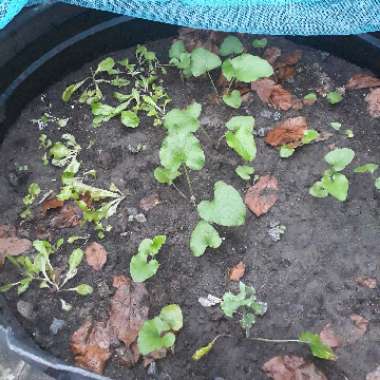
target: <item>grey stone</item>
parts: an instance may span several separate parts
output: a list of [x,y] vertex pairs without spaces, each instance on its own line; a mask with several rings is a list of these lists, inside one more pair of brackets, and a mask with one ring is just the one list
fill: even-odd
[[49,328],[50,332],[54,335],[57,335],[60,330],[64,327],[66,321],[54,318]]
[[135,220],[140,223],[145,223],[147,220],[144,214],[140,213],[135,216]]
[[25,301],[19,300],[17,303],[17,309],[21,316],[22,316],[26,319],[30,320],[34,320],[36,318],[36,314],[33,309],[33,305],[30,303]]

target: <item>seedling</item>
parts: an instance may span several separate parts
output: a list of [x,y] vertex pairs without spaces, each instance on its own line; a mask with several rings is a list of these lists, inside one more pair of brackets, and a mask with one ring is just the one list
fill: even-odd
[[49,123],[53,123],[57,124],[59,130],[60,129],[66,127],[68,123],[69,119],[70,118],[60,118],[52,115],[48,113],[44,113],[39,119],[33,119],[31,120],[33,124],[37,124],[39,129],[40,130],[41,130],[48,126]]
[[242,314],[240,324],[245,331],[247,337],[249,337],[251,328],[256,322],[256,316],[263,316],[267,310],[267,303],[257,301],[255,288],[248,286],[241,282],[239,283],[239,293],[235,294],[228,292],[224,294],[222,302],[220,306],[222,311],[227,317],[232,318],[239,310]]
[[140,329],[137,342],[139,351],[143,356],[162,349],[169,349],[173,350],[176,338],[175,334],[183,328],[183,315],[180,306],[176,304],[171,304],[162,308],[160,314],[151,320],[145,321],[141,329]]
[[219,54],[224,57],[224,56],[235,55],[241,54],[244,50],[244,47],[239,38],[235,36],[231,35],[228,35],[223,41],[219,49]]
[[130,271],[133,281],[138,282],[143,282],[155,275],[159,267],[159,262],[154,258],[159,252],[162,246],[166,241],[166,235],[158,235],[151,239],[144,239],[140,244],[138,249],[138,253],[132,257],[130,264]]
[[181,173],[180,169],[183,168],[189,187],[192,199],[194,200],[194,195],[192,191],[191,184],[187,168],[194,170],[201,170],[205,163],[205,156],[199,140],[193,134],[200,128],[199,118],[201,111],[201,105],[197,103],[193,103],[185,109],[173,109],[165,116],[164,123],[164,127],[168,133],[162,143],[159,154],[161,166],[155,169],[154,176],[158,182],[171,185],[173,182]]
[[51,256],[57,253],[63,243],[63,239],[59,239],[54,245],[45,240],[35,240],[33,243],[36,253],[32,259],[28,256],[23,256],[13,257],[7,256],[7,258],[20,272],[22,276],[21,280],[14,283],[7,284],[0,287],[0,292],[5,292],[16,286],[18,295],[24,293],[29,287],[32,282],[36,281],[40,283],[39,288],[49,288],[57,292],[62,291],[71,291],[83,296],[91,294],[93,290],[92,287],[86,284],[81,284],[73,288],[65,288],[65,285],[76,276],[78,268],[82,261],[84,254],[81,249],[74,249],[68,259],[68,268],[63,276],[58,270],[53,267],[50,260]]
[[317,97],[316,93],[312,92],[304,96],[304,100],[306,101],[313,102],[317,101]]
[[211,224],[215,224],[228,227],[243,225],[245,221],[246,212],[246,208],[240,194],[231,186],[222,181],[217,181],[214,186],[214,199],[211,201],[203,201],[199,203],[197,208],[199,216],[202,220],[197,224],[191,235],[190,246],[193,255],[198,257],[202,255],[208,247],[216,249],[221,245],[222,241],[217,230]]
[[41,191],[40,186],[36,183],[31,183],[28,188],[27,196],[26,194],[23,199],[23,203],[25,206],[24,210],[21,212],[20,217],[23,219],[27,219],[31,217],[32,216],[31,207],[34,202],[37,198]]
[[251,177],[251,176],[255,171],[256,170],[252,167],[247,165],[240,165],[235,169],[235,173],[241,178],[246,181],[249,181]]
[[223,96],[223,100],[225,104],[231,107],[236,109],[240,108],[242,102],[240,92],[239,90],[233,90],[231,93]]
[[[379,166],[378,164],[371,163],[367,163],[369,164],[362,165],[354,169],[354,173],[370,173],[374,178],[374,172],[378,170]],[[375,189],[380,190],[380,177],[379,177],[374,180]]]
[[343,97],[341,93],[337,91],[331,91],[333,92],[329,92],[326,97],[327,101],[332,105],[334,105],[340,103],[343,99]]
[[261,49],[266,47],[268,42],[266,38],[261,38],[263,39],[254,39],[252,42],[252,46],[255,48],[259,48]]
[[[301,142],[297,144],[297,148],[298,148],[304,145],[307,145],[313,142],[320,136],[319,134],[316,130],[312,129],[306,129],[308,130],[304,131],[304,135]],[[280,147],[279,153],[281,158],[287,158],[293,155],[296,150],[296,148],[291,144],[285,144]]]
[[354,150],[347,148],[337,148],[325,155],[324,159],[331,167],[325,171],[320,181],[315,182],[309,190],[309,192],[313,197],[324,198],[330,195],[342,202],[346,201],[349,187],[349,182],[347,178],[344,174],[340,173],[345,167],[351,163],[355,155]]

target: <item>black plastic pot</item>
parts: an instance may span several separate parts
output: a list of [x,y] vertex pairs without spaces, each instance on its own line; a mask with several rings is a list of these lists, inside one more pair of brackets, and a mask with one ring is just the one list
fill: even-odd
[[[42,92],[50,85],[72,71],[104,54],[151,40],[167,37],[175,34],[177,27],[102,12],[57,4],[27,9],[0,33],[0,144],[7,130],[17,118],[25,104]],[[63,380],[106,379],[81,369],[69,366],[39,349],[27,335],[8,310],[4,299],[0,297],[0,345],[7,348],[16,355],[35,366],[39,367],[53,378]],[[376,33],[356,36],[306,37],[288,37],[295,42],[312,46],[327,51],[380,75],[380,35]]]

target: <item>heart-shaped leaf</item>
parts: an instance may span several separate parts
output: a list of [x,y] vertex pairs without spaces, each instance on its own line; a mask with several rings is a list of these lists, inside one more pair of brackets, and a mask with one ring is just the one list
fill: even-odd
[[346,166],[350,164],[354,157],[355,156],[355,152],[351,149],[347,148],[337,148],[332,151],[326,154],[324,158],[327,163],[332,166],[335,171],[339,171],[343,170]]
[[258,79],[271,76],[274,72],[272,66],[265,60],[257,56],[249,54],[243,54],[230,60],[233,70],[233,75],[237,80],[242,82],[249,83],[258,80]]
[[309,194],[315,197],[320,198],[324,198],[328,196],[328,192],[326,188],[324,186],[321,181],[317,181],[311,186],[309,190]]
[[153,259],[148,262],[143,256],[136,255],[131,258],[130,266],[130,270],[131,276],[134,282],[143,282],[155,275],[159,267],[159,264],[157,260]]
[[225,104],[231,107],[236,109],[240,108],[242,102],[241,98],[240,91],[236,90],[233,90],[230,94],[226,95],[223,96],[223,100]]
[[219,49],[219,54],[222,56],[226,56],[234,54],[238,54],[242,53],[244,49],[243,45],[239,39],[235,36],[229,35],[224,40],[221,45]]
[[236,189],[222,181],[217,181],[214,186],[214,199],[211,201],[202,201],[197,208],[201,218],[210,223],[215,223],[226,227],[233,226],[239,226],[244,224],[246,215],[246,208],[240,195]]
[[324,188],[328,191],[328,193],[340,201],[344,202],[347,198],[349,186],[349,182],[347,178],[344,174],[339,173],[335,173],[331,175],[324,175],[322,178],[322,184]]
[[222,65],[222,63],[219,57],[215,54],[204,48],[195,48],[191,54],[191,72],[194,77],[198,77]]
[[250,176],[254,173],[255,169],[253,167],[246,165],[239,165],[235,170],[236,174],[241,178],[246,181],[250,180]]
[[121,121],[124,126],[131,128],[136,128],[139,126],[140,120],[140,119],[136,113],[132,111],[122,111],[121,114]]
[[222,241],[217,230],[210,224],[204,221],[200,221],[192,232],[190,242],[190,248],[194,256],[198,257],[203,255],[208,247],[216,249],[222,244]]

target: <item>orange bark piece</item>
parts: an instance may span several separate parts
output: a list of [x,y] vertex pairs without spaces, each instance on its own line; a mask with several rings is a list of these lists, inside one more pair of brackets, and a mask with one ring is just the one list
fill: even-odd
[[329,323],[321,330],[320,334],[320,338],[322,342],[332,348],[337,348],[341,346],[342,344],[342,340],[335,333],[330,323]]
[[238,282],[243,277],[245,273],[246,265],[241,261],[229,270],[229,278],[231,281],[235,281]]
[[18,256],[26,252],[32,248],[32,242],[27,239],[23,239],[13,236],[15,237],[10,237],[0,238],[0,267],[4,262],[5,258],[8,256]]
[[355,280],[358,285],[369,288],[370,289],[375,289],[377,286],[377,281],[375,278],[365,277],[357,277]]
[[366,97],[365,99],[368,104],[367,109],[369,113],[373,118],[377,118],[380,117],[380,88],[375,88],[377,89],[371,90],[371,91]]
[[357,74],[352,77],[347,83],[345,87],[346,89],[351,90],[370,88],[375,87],[379,87],[380,85],[380,79],[367,74],[366,74],[360,73],[362,74]]
[[105,264],[107,260],[108,253],[102,245],[96,242],[93,242],[87,246],[85,250],[86,260],[88,265],[92,267],[95,271],[100,271],[103,267]]

